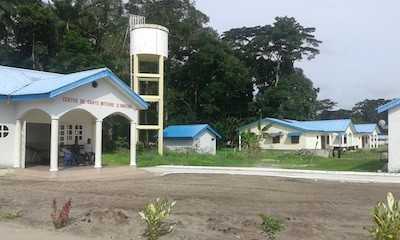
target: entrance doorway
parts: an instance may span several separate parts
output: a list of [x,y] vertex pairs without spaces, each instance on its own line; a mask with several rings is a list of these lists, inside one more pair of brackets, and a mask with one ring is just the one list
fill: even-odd
[[40,165],[46,166],[50,166],[50,144],[51,126],[50,124],[34,123],[26,123],[26,144],[25,159],[25,163],[27,167]]
[[321,136],[321,149],[325,150],[326,148],[326,141],[327,137],[325,136]]

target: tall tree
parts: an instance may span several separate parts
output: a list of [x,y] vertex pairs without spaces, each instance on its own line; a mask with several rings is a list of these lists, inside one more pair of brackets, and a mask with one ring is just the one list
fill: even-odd
[[376,109],[380,106],[385,104],[391,100],[379,99],[364,99],[366,100],[356,103],[352,110],[353,120],[357,123],[377,123],[381,120],[385,120],[387,123],[388,117],[387,113],[380,113],[382,114],[377,113]]
[[351,110],[343,109],[339,109],[337,110],[325,110],[321,112],[318,116],[318,119],[322,120],[326,120],[343,119],[351,119],[352,117],[352,112]]
[[195,50],[189,57],[186,64],[173,76],[170,87],[170,94],[168,100],[170,105],[169,110],[169,117],[178,122],[209,122],[222,125],[229,118],[244,119],[248,114],[248,104],[252,98],[252,85],[246,68],[233,54],[229,47],[217,39],[213,33],[204,32],[192,46]]
[[223,39],[231,44],[240,59],[247,63],[251,71],[252,76],[261,92],[270,86],[278,86],[281,75],[294,73],[294,63],[304,58],[311,59],[315,57],[319,52],[318,47],[321,41],[317,40],[313,34],[316,28],[308,27],[304,27],[293,18],[287,17],[276,17],[274,25],[270,25],[232,29],[223,34]]
[[322,114],[328,112],[326,111],[331,111],[337,106],[337,102],[332,101],[334,100],[328,99],[321,99],[323,100],[318,100],[316,104],[316,114],[318,119],[320,119]]
[[304,75],[301,69],[296,69],[294,73],[287,75],[280,83],[279,87],[273,88],[269,88],[261,94],[257,94],[256,103],[257,108],[261,110],[262,116],[266,116],[280,118],[288,118],[300,120],[305,120],[312,119],[315,117],[317,102],[317,96],[319,89],[314,88],[311,80]]

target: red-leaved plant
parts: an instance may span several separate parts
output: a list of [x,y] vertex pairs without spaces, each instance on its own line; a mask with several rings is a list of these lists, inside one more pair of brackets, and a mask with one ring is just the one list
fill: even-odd
[[70,199],[66,202],[61,210],[58,210],[57,207],[57,203],[56,199],[53,199],[52,208],[53,206],[53,212],[51,215],[52,221],[56,229],[59,229],[65,227],[68,223],[70,218],[69,216],[72,204],[72,200]]

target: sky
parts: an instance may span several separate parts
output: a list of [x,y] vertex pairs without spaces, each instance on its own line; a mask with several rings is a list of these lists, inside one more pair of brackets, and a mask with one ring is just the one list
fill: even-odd
[[321,54],[311,61],[303,61],[297,64],[314,83],[315,87],[320,88],[319,99],[329,98],[337,102],[340,108],[352,108],[355,103],[367,99],[385,98],[390,99],[400,97],[400,0],[394,0],[256,0],[197,0],[195,6],[210,17],[210,25],[220,33],[230,29],[239,27],[272,24],[276,16],[287,16],[294,17],[304,26],[317,28],[316,37],[324,42],[320,45]]

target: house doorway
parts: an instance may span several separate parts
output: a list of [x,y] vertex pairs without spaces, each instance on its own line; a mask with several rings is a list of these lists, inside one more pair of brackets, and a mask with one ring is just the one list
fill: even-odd
[[321,149],[325,150],[326,148],[326,136],[321,136]]
[[42,123],[26,123],[26,146],[25,155],[26,167],[35,166],[50,166],[50,145],[51,125]]

